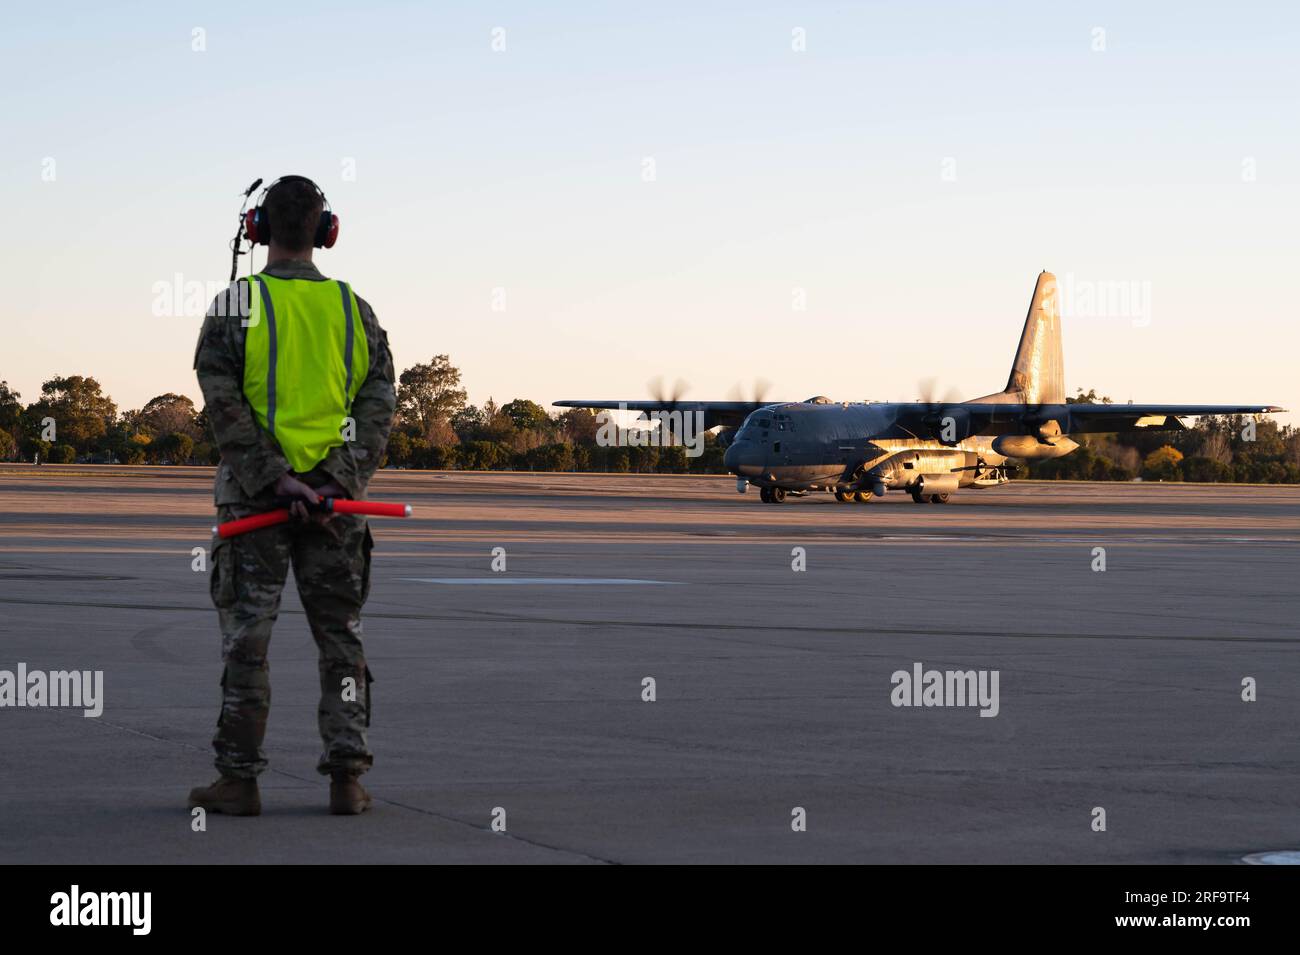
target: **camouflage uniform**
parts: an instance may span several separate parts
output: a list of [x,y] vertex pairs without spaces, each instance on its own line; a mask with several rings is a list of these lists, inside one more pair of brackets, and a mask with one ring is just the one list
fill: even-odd
[[[317,718],[324,748],[317,768],[323,775],[364,773],[373,762],[365,737],[371,714],[370,675],[362,648],[360,610],[368,595],[372,540],[365,518],[337,514],[324,524],[297,521],[214,542],[211,590],[223,638],[222,706],[215,738],[216,766],[223,776],[253,778],[267,767],[263,744],[271,696],[266,652],[290,565],[318,649],[321,695]],[[199,339],[194,364],[222,460],[214,492],[220,522],[274,508],[274,484],[291,468],[275,439],[258,425],[243,392],[243,362],[247,300],[231,288],[213,302]],[[385,448],[395,408],[394,373],[386,337],[369,305],[358,297],[370,355],[369,371],[352,405],[351,416],[356,422],[355,440],[336,447],[311,471],[297,477],[316,488],[332,480],[352,498],[362,498]],[[326,280],[311,263],[283,261],[268,265],[264,272],[276,278]],[[282,391],[311,384],[280,381]]]

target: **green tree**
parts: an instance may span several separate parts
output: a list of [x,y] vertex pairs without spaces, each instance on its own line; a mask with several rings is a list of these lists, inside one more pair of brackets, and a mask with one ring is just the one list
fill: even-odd
[[517,435],[513,422],[495,402],[493,398],[489,397],[482,410],[482,417],[483,423],[478,436],[478,440],[488,440],[503,444],[512,444]]
[[626,449],[630,469],[635,473],[652,472],[656,469],[659,459],[660,449],[652,446],[630,446]]
[[219,465],[221,458],[219,449],[208,441],[200,441],[193,446],[192,459],[196,464]]
[[10,389],[6,381],[0,381],[0,429],[4,430],[16,439],[21,431],[23,408],[20,394]]
[[542,407],[527,399],[514,399],[502,407],[501,412],[508,418],[515,429],[520,431],[537,430],[546,430],[551,424],[551,419]]
[[724,462],[725,447],[707,443],[704,452],[699,458],[689,459],[689,468],[692,472],[721,474],[727,472]]
[[411,458],[411,440],[407,434],[401,431],[393,431],[390,435],[386,452],[386,459],[388,464],[398,467],[409,467]]
[[529,451],[523,455],[525,466],[531,470],[552,471],[571,471],[575,463],[572,449],[569,445],[561,443],[553,443],[540,446]]
[[134,420],[135,429],[154,436],[182,433],[194,438],[201,437],[202,431],[197,420],[198,416],[193,402],[189,397],[172,393],[168,393],[153,398],[139,411]]
[[56,441],[69,444],[79,451],[87,453],[93,451],[115,421],[117,414],[116,404],[104,393],[95,378],[78,376],[52,378],[42,384],[42,397],[27,408],[23,418],[29,431],[35,431],[32,437],[39,436],[42,419],[49,417],[55,421]]
[[124,463],[135,465],[145,464],[150,454],[151,439],[146,435],[139,434],[131,436],[122,452],[119,456]]
[[419,467],[435,470],[455,470],[463,467],[464,450],[466,445],[456,446],[438,446],[426,447],[420,459]]
[[182,432],[173,432],[151,443],[157,463],[184,464],[190,459],[194,445],[193,439],[187,434]]
[[660,448],[658,467],[659,473],[685,473],[688,469],[688,460],[685,447],[678,445]]
[[598,429],[597,416],[595,412],[590,409],[581,408],[567,409],[560,415],[558,421],[560,432],[564,439],[574,444],[591,443],[595,442]]
[[459,446],[460,461],[458,466],[472,470],[495,470],[508,468],[512,455],[507,447],[498,443],[489,441],[472,441]]
[[450,424],[460,441],[464,442],[483,439],[487,421],[483,411],[472,405],[467,405],[451,415]]
[[1184,459],[1181,464],[1184,479],[1193,482],[1218,482],[1231,480],[1232,472],[1229,466],[1205,456],[1192,456]]
[[414,437],[429,438],[440,425],[447,426],[455,413],[464,407],[467,393],[460,386],[461,372],[449,363],[449,355],[436,355],[428,364],[418,364],[400,373],[397,394],[397,417],[401,425]]

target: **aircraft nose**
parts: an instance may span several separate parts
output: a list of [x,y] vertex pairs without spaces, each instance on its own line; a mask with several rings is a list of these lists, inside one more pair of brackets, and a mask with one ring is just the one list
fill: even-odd
[[759,476],[763,471],[763,463],[761,451],[757,446],[748,442],[736,442],[728,447],[724,455],[724,465],[730,472],[743,476]]

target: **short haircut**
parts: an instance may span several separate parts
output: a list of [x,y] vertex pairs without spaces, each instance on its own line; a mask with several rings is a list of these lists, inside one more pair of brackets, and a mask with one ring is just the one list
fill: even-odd
[[313,247],[315,235],[324,206],[321,196],[313,183],[300,177],[287,177],[271,187],[264,201],[272,239],[279,245],[290,251],[301,252]]

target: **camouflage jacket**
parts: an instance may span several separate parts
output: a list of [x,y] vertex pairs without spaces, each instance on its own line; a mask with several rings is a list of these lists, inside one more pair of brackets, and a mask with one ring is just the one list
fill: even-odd
[[[206,405],[205,410],[223,461],[216,475],[215,503],[257,505],[267,503],[273,496],[273,484],[291,468],[274,437],[259,426],[243,391],[244,353],[248,307],[246,284],[242,279],[217,296],[208,310],[195,352],[194,366]],[[369,304],[357,296],[369,351],[369,371],[353,402],[351,416],[356,422],[355,440],[334,448],[304,479],[315,487],[333,480],[353,498],[363,497],[369,481],[378,466],[386,446],[395,410],[394,370],[386,336]],[[284,260],[268,264],[263,272],[277,278],[326,281],[312,263]]]

